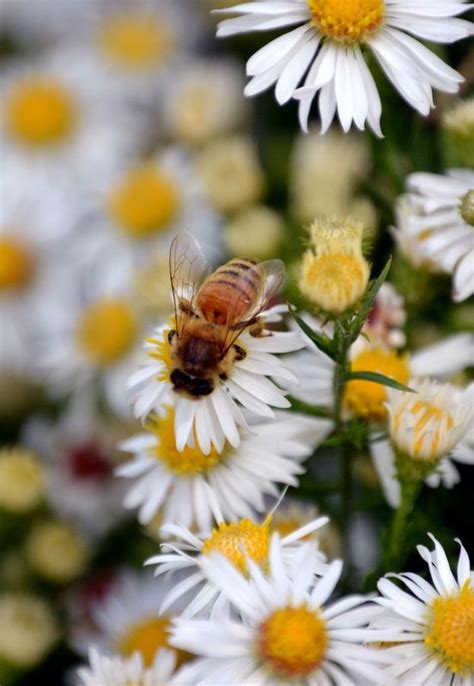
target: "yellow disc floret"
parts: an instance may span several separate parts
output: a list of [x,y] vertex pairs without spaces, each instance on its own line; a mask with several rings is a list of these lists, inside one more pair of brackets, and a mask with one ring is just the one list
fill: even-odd
[[29,252],[20,242],[15,239],[4,237],[0,237],[0,291],[13,290],[21,289],[28,285],[33,275],[33,259]]
[[337,314],[341,313],[356,303],[365,292],[370,274],[369,266],[362,253],[362,245],[363,225],[359,222],[350,220],[320,219],[314,222],[310,229],[310,239],[311,247],[304,253],[299,280],[299,287],[303,295],[320,308],[328,313]]
[[472,674],[474,667],[474,590],[468,582],[457,595],[446,597],[438,597],[433,603],[430,610],[431,615],[429,626],[429,630],[424,639],[425,644],[436,652],[451,672],[465,676]]
[[102,27],[99,37],[99,44],[105,56],[121,68],[129,70],[142,70],[151,68],[166,58],[173,46],[173,41],[169,28],[165,23],[147,15],[133,14],[117,14],[109,18]]
[[[413,440],[410,449],[410,456],[415,459],[437,460],[446,452],[445,445],[445,436],[454,426],[454,421],[451,415],[443,408],[422,400],[415,400],[406,411],[393,412],[391,431],[395,435],[403,430],[403,423],[409,422],[413,436]],[[407,410],[411,417],[407,418],[406,414]]]
[[165,617],[153,617],[143,619],[141,622],[130,627],[121,638],[119,644],[119,653],[124,656],[129,656],[136,652],[140,653],[146,666],[149,667],[153,664],[157,651],[162,648],[169,648],[168,641],[170,625],[169,619]]
[[77,341],[80,348],[93,363],[101,365],[105,365],[114,363],[127,353],[135,340],[137,327],[136,319],[130,307],[120,300],[111,299],[96,302],[83,312],[77,328]]
[[30,512],[41,503],[45,489],[45,478],[39,459],[34,453],[23,447],[0,448],[0,509],[19,514]]
[[[347,407],[359,416],[374,421],[382,421],[386,416],[387,412],[384,404],[387,399],[387,391],[385,385],[363,380],[353,380],[347,384],[345,394],[345,402]],[[351,371],[368,371],[382,374],[403,384],[407,384],[410,377],[410,371],[407,357],[399,355],[395,352],[382,348],[372,348],[363,351],[351,361]]]
[[179,194],[175,184],[167,175],[152,165],[145,164],[132,169],[110,194],[108,200],[108,208],[113,221],[126,233],[135,238],[146,238],[161,230],[168,228],[169,223],[174,219],[179,207]]
[[174,427],[175,415],[174,408],[168,407],[165,417],[153,415],[147,419],[146,428],[157,436],[157,444],[149,450],[152,456],[164,463],[169,470],[179,476],[195,475],[208,472],[221,463],[224,458],[224,454],[219,454],[213,446],[207,456],[197,447],[184,446],[183,451],[179,452],[176,447],[175,431]]
[[246,562],[246,557],[250,558],[261,566],[265,566],[268,558],[269,544],[269,518],[261,524],[256,524],[249,519],[243,519],[238,522],[232,523],[221,523],[203,543],[202,554],[208,554],[215,552],[222,554],[241,571],[245,571],[247,567]]
[[260,639],[259,652],[266,665],[279,677],[286,678],[292,678],[305,677],[319,666],[325,655],[328,643],[328,637],[325,622],[318,612],[310,609],[303,605],[298,607],[288,607],[274,611],[260,628]]
[[5,119],[7,128],[10,134],[24,144],[38,146],[45,146],[62,142],[71,132],[74,126],[76,115],[76,108],[72,94],[61,84],[50,78],[42,77],[31,77],[15,85],[7,96],[5,106]]
[[381,26],[384,17],[385,5],[384,0],[307,0],[313,23],[323,35],[336,41],[350,44],[363,42]]

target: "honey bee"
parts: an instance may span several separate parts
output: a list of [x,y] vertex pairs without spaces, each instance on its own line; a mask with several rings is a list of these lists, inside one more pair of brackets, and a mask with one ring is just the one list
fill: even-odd
[[198,242],[188,233],[182,233],[175,237],[170,248],[170,276],[176,323],[176,329],[170,330],[168,336],[173,364],[170,378],[175,390],[194,399],[211,394],[219,380],[227,380],[233,361],[245,359],[246,351],[235,342],[243,331],[248,329],[253,336],[262,335],[263,329],[258,317],[279,289],[284,278],[285,269],[282,260],[272,260],[259,263],[250,259],[232,259],[211,274]]

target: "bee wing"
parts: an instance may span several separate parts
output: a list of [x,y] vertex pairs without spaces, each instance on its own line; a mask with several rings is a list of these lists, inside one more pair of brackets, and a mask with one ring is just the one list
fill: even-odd
[[242,331],[248,324],[248,322],[258,316],[261,312],[265,310],[268,304],[271,300],[278,292],[285,278],[285,266],[282,260],[276,259],[265,261],[258,264],[259,268],[263,270],[264,285],[254,305],[247,313],[244,321],[237,323],[228,322],[226,336],[226,350],[230,348]]
[[181,301],[186,301],[192,305],[195,294],[210,271],[200,246],[196,239],[188,232],[182,232],[177,235],[171,243],[169,255],[169,268],[172,293],[178,335],[182,332],[187,316],[182,310],[180,306]]

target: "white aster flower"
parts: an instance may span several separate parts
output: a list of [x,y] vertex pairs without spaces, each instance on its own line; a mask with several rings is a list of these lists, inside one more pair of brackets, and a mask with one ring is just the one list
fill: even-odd
[[474,293],[474,171],[458,169],[449,171],[444,175],[417,173],[409,176],[407,182],[408,195],[403,197],[404,209],[403,214],[398,217],[402,219],[401,230],[408,234],[417,245],[419,254],[425,259],[443,271],[453,275],[453,299],[457,302],[465,300]]
[[218,26],[217,35],[223,37],[246,32],[271,30],[296,26],[255,53],[247,63],[247,74],[252,77],[245,90],[246,95],[255,95],[275,85],[275,96],[280,105],[295,97],[300,100],[299,117],[302,128],[306,131],[309,112],[313,99],[319,92],[319,107],[323,133],[327,130],[337,112],[343,129],[348,132],[353,122],[360,129],[364,129],[366,121],[377,135],[382,135],[380,128],[381,103],[375,82],[363,56],[363,47],[368,46],[389,79],[404,99],[421,114],[427,115],[433,105],[433,88],[452,93],[457,91],[462,77],[410,34],[422,39],[442,43],[450,43],[469,36],[472,32],[471,22],[456,18],[470,7],[459,0],[422,0],[414,3],[410,0],[287,0],[272,1],[261,0],[239,4],[229,9],[217,10],[222,13],[235,13],[242,16],[222,21]]
[[63,413],[56,422],[42,415],[34,416],[24,425],[22,440],[43,458],[48,503],[59,516],[72,522],[89,537],[95,538],[102,535],[122,520],[125,515],[122,505],[124,490],[123,484],[113,476],[113,469],[121,461],[115,445],[119,439],[131,433],[132,427],[121,421],[100,415],[89,393],[80,393],[73,397]]
[[[238,427],[249,428],[237,402],[252,413],[265,417],[274,418],[272,407],[285,408],[290,406],[283,390],[272,381],[273,377],[295,383],[296,379],[276,355],[296,350],[302,347],[303,343],[298,333],[265,330],[256,336],[245,330],[236,340],[232,348],[226,373],[206,394],[193,398],[176,390],[170,376],[174,368],[169,333],[174,327],[167,325],[157,328],[152,338],[148,339],[146,346],[150,361],[130,378],[129,383],[132,395],[135,416],[144,418],[152,411],[159,413],[162,407],[171,402],[175,408],[175,433],[177,450],[182,451],[188,442],[192,447],[195,439],[204,455],[209,455],[212,445],[221,453],[227,440],[235,449],[241,444]],[[278,306],[263,313],[259,318],[264,327],[267,322],[278,321],[285,307]]]
[[175,620],[174,644],[204,657],[184,669],[183,676],[195,684],[226,684],[276,686],[295,684],[302,686],[329,684],[339,686],[375,684],[381,686],[389,681],[382,673],[380,667],[387,659],[383,652],[361,645],[370,639],[371,633],[366,627],[375,609],[364,605],[364,596],[347,596],[325,606],[335,587],[342,570],[342,562],[335,560],[320,579],[314,574],[318,565],[313,546],[308,543],[300,547],[289,569],[285,568],[282,547],[277,537],[272,541],[268,576],[255,564],[249,564],[249,579],[240,573],[226,560],[217,554],[205,562],[206,572],[232,605],[236,607],[243,619],[241,623],[218,616],[209,620],[191,620],[182,618]]
[[242,79],[240,65],[227,60],[197,60],[193,58],[185,61],[178,69],[174,70],[163,105],[163,116],[165,125],[170,134],[183,143],[200,145],[216,137],[227,133],[237,128],[245,119],[247,112],[246,102],[242,95]]
[[161,522],[178,522],[185,527],[198,526],[200,531],[211,528],[212,511],[205,485],[208,484],[225,518],[231,520],[237,517],[251,517],[255,510],[262,512],[265,508],[264,495],[277,495],[277,482],[297,487],[298,477],[304,470],[302,464],[331,428],[331,421],[282,412],[278,413],[274,422],[266,421],[251,425],[251,433],[242,435],[241,444],[236,448],[227,443],[220,454],[214,447],[205,455],[195,442],[194,448],[187,444],[181,452],[176,449],[174,407],[165,407],[162,415],[150,415],[145,424],[146,432],[131,438],[120,444],[121,449],[133,453],[135,458],[119,468],[116,474],[126,477],[138,477],[125,498],[124,505],[129,508],[140,507],[139,518],[140,523],[148,523],[160,512]]
[[152,665],[148,669],[144,666],[142,657],[140,653],[136,653],[127,658],[116,656],[102,655],[96,648],[91,648],[89,652],[89,667],[80,667],[77,673],[78,681],[78,686],[131,686],[161,686],[174,684],[173,676],[176,660],[174,652],[164,649],[159,651]]
[[174,585],[167,579],[156,579],[148,573],[129,570],[124,570],[110,586],[104,598],[91,608],[91,615],[95,629],[86,627],[72,636],[75,647],[85,655],[91,646],[97,646],[100,650],[127,658],[138,652],[146,668],[151,668],[160,650],[165,649],[175,650],[169,645],[172,618],[186,607],[190,599],[182,598],[173,613],[160,616],[159,611],[165,597],[172,589]]
[[428,566],[430,581],[420,575],[409,572],[389,575],[403,584],[408,590],[404,590],[387,578],[379,579],[378,586],[381,597],[376,600],[384,609],[383,613],[372,622],[373,629],[386,632],[385,641],[393,642],[397,645],[380,650],[393,662],[387,670],[400,686],[472,686],[474,670],[474,633],[472,629],[474,621],[474,574],[471,569],[468,554],[458,539],[460,550],[456,575],[452,572],[445,551],[439,542],[430,534],[436,548],[432,551],[424,546],[418,546],[419,553]]
[[76,191],[78,183],[88,186],[91,181],[91,168],[94,180],[108,174],[119,164],[139,151],[142,126],[140,119],[113,101],[107,85],[98,79],[96,73],[76,50],[63,48],[33,62],[11,62],[0,75],[3,98],[3,106],[0,116],[0,142],[4,156],[11,157],[22,166],[24,176],[31,175],[34,182],[48,179],[50,189],[56,183],[69,182],[72,190]]
[[76,215],[68,206],[68,195],[60,183],[54,187],[44,178],[30,183],[18,165],[3,161],[0,196],[0,317],[2,329],[0,339],[0,368],[7,373],[17,372],[23,378],[35,377],[38,373],[36,355],[31,354],[30,341],[37,341],[39,336],[57,331],[67,312],[76,291],[71,273],[71,266],[65,267],[62,252],[74,226]]
[[440,384],[426,380],[421,383],[416,381],[410,381],[410,386],[417,390],[417,394],[403,393],[390,389],[388,394],[389,430],[391,441],[383,440],[371,444],[371,451],[375,467],[379,475],[387,501],[393,507],[399,507],[401,498],[400,485],[396,477],[394,446],[416,461],[433,462],[433,470],[424,481],[428,486],[435,487],[442,485],[451,489],[461,478],[452,460],[468,464],[474,464],[474,434],[472,427],[474,416],[474,384],[461,391],[448,384]]
[[[221,591],[207,573],[206,561],[217,553],[222,554],[238,571],[247,572],[250,560],[264,569],[268,565],[271,542],[277,534],[271,534],[272,511],[261,523],[249,518],[226,522],[212,490],[207,486],[206,491],[217,526],[198,535],[193,534],[190,530],[180,524],[165,524],[161,530],[163,537],[173,537],[173,542],[161,544],[163,552],[149,559],[145,564],[157,564],[156,576],[180,570],[187,570],[184,579],[164,598],[161,611],[164,612],[186,593],[192,591],[194,596],[192,601],[180,616],[191,617],[200,614],[213,614],[224,611],[228,614],[231,609]],[[318,517],[282,537],[281,543],[285,564],[289,565],[299,547],[300,541],[306,537],[311,536],[329,521],[327,517]],[[313,540],[313,547],[315,560],[314,573],[322,574],[326,568],[324,555],[319,552],[317,543]],[[281,497],[274,508],[278,507]]]

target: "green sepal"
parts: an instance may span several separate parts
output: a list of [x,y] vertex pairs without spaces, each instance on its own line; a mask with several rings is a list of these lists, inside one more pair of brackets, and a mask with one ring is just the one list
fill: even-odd
[[359,336],[366,320],[374,304],[377,295],[382,285],[385,281],[388,275],[392,263],[392,259],[390,256],[384,268],[376,280],[372,284],[366,293],[362,301],[359,309],[350,324],[349,333],[352,342],[356,340]]
[[362,380],[373,382],[406,392],[416,393],[415,390],[385,375],[379,373],[367,371],[357,371],[353,372],[349,372],[344,376],[345,381]]
[[296,314],[295,308],[290,303],[288,306],[291,314],[302,331],[316,346],[319,350],[334,360],[335,356],[331,339],[327,336],[325,334],[314,331],[311,328],[300,316]]

